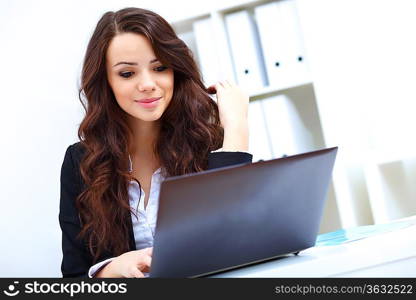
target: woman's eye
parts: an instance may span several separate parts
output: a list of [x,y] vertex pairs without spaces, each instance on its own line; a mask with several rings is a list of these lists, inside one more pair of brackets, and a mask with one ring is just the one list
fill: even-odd
[[125,78],[129,78],[133,72],[121,72],[120,75],[121,77]]
[[159,72],[165,71],[164,70],[168,68],[164,66],[160,66],[155,69]]
[[[135,73],[133,72],[120,72],[119,75],[124,78],[128,78],[130,77]],[[155,70],[158,72],[162,72],[168,68],[164,66],[160,66],[154,69]]]

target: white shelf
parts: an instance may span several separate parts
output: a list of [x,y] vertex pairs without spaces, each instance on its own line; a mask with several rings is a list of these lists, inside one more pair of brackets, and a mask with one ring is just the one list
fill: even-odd
[[256,90],[250,93],[249,94],[250,100],[254,100],[260,98],[265,98],[274,95],[282,94],[286,93],[291,90],[294,89],[307,86],[311,86],[313,84],[312,80],[308,80],[301,82],[279,87],[269,86]]
[[248,9],[254,6],[265,3],[272,2],[269,0],[222,0],[221,2],[217,1],[213,1],[202,6],[197,12],[192,14],[185,17],[182,16],[178,17],[173,16],[168,21],[175,27],[181,27],[195,20],[207,17],[213,13],[219,13],[224,14],[238,10],[244,9]]
[[409,159],[415,159],[416,157],[416,150],[412,149],[407,149],[399,151],[396,148],[395,150],[389,151],[374,151],[374,153],[373,154],[368,156],[369,157],[365,160],[369,163],[377,165],[381,165],[386,164],[403,161]]
[[396,152],[376,152],[372,155],[369,155],[363,164],[363,168],[365,176],[370,203],[375,223],[387,222],[399,218],[404,217],[412,213],[416,212],[416,191],[413,187],[413,183],[416,178],[414,172],[408,170],[403,162],[406,160],[416,160],[416,153],[410,149],[408,151]]

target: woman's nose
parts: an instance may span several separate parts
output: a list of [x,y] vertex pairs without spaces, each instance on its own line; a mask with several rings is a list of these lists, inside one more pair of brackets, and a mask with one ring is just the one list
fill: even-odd
[[154,90],[155,88],[155,82],[151,75],[147,72],[142,72],[139,77],[138,83],[137,84],[139,91],[143,92],[144,91]]

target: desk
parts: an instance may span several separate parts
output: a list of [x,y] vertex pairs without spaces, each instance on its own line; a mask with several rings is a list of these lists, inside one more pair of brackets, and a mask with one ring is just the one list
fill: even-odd
[[263,278],[270,277],[274,278],[283,277],[416,277],[416,216],[395,221],[411,221],[411,225],[407,227],[346,243],[334,246],[317,246],[304,250],[297,256],[293,255],[254,265],[214,275],[210,277],[258,277]]

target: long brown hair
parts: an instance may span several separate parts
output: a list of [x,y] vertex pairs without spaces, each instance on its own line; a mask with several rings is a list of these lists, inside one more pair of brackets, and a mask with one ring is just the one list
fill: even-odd
[[201,76],[191,51],[177,35],[167,21],[153,11],[137,8],[127,8],[114,12],[107,12],[101,17],[89,42],[84,60],[79,91],[79,98],[86,112],[78,131],[78,136],[85,152],[80,163],[80,171],[85,187],[76,202],[82,225],[80,236],[86,238],[94,263],[104,251],[109,251],[114,255],[119,255],[129,250],[129,227],[130,209],[128,191],[129,182],[134,179],[128,170],[129,162],[128,150],[132,145],[132,131],[128,124],[126,114],[119,106],[106,77],[105,56],[110,42],[117,34],[129,32],[141,34],[148,38],[159,61],[174,71],[174,92],[170,103],[160,120],[160,132],[155,148],[155,152],[159,158],[165,176],[173,176],[206,170],[208,153],[221,147],[223,140],[223,130],[220,124],[217,104],[209,96],[207,90],[202,83]]

